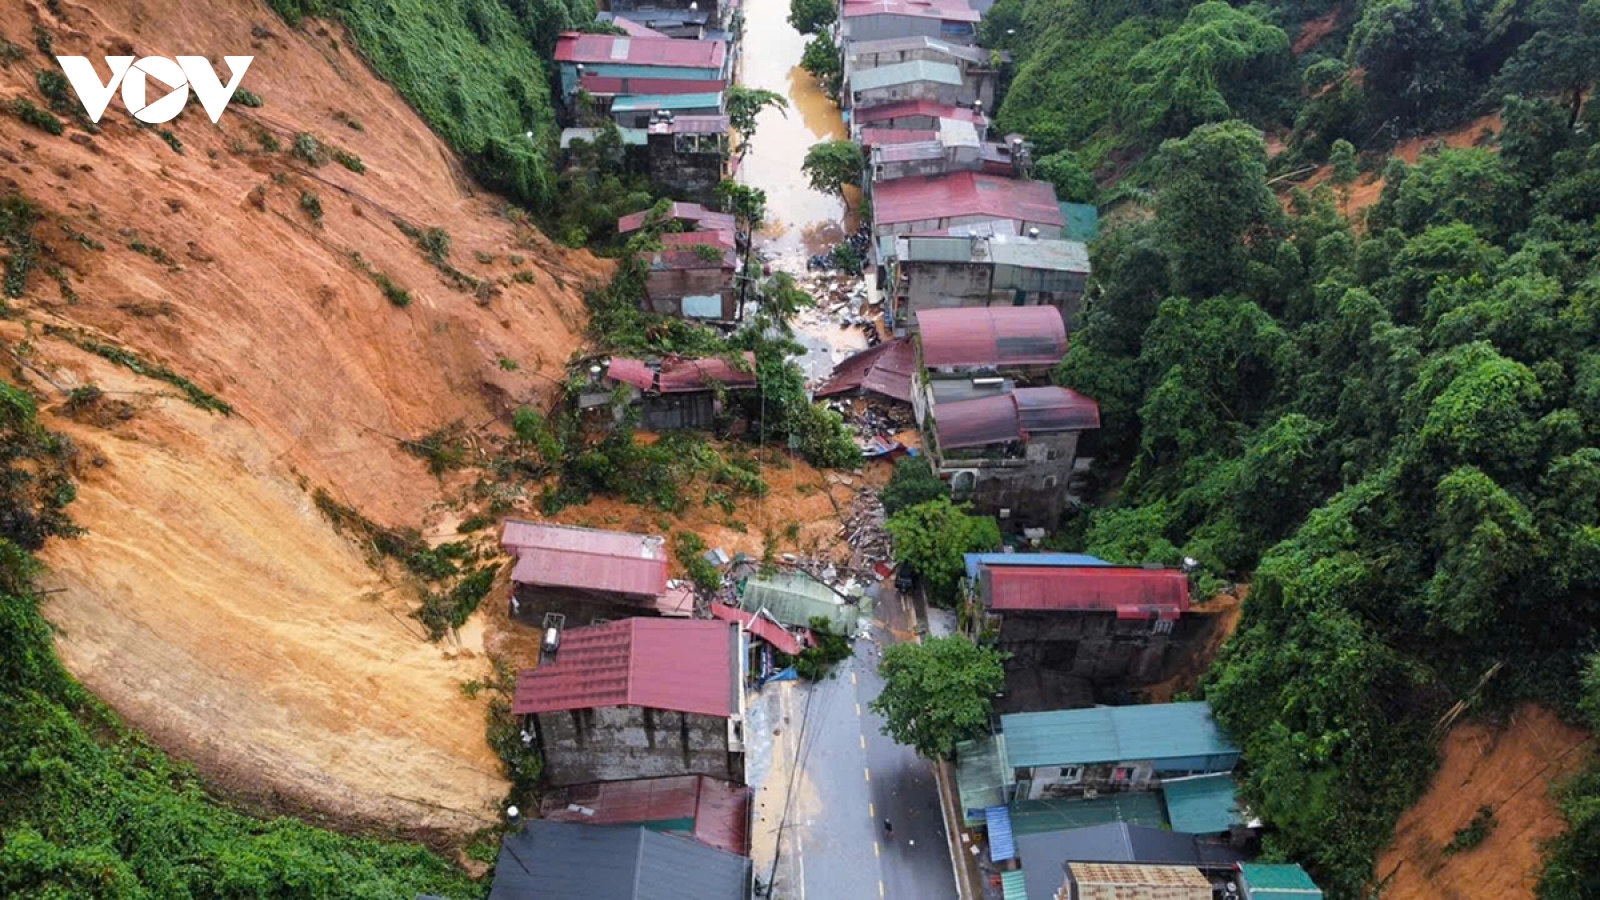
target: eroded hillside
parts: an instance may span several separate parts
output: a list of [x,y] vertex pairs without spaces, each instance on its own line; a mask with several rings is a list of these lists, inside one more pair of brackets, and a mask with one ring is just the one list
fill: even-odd
[[69,108],[52,113],[66,128],[55,136],[39,116],[0,115],[0,196],[29,204],[10,218],[34,260],[0,330],[13,374],[47,397],[47,421],[77,441],[81,538],[51,544],[46,582],[61,655],[83,683],[165,747],[198,764],[216,784],[266,803],[411,830],[460,833],[487,822],[506,787],[484,738],[483,710],[457,687],[485,669],[479,651],[420,641],[407,588],[379,577],[359,549],[334,531],[310,499],[317,488],[385,526],[418,526],[446,496],[438,481],[397,443],[459,420],[478,426],[549,390],[581,338],[583,282],[605,271],[592,257],[559,249],[472,186],[442,141],[357,57],[340,29],[310,20],[291,30],[260,2],[215,0],[199,15],[192,4],[29,2],[0,4],[0,102],[50,108],[47,54],[105,55],[208,55],[254,55],[242,86],[263,99],[255,109],[236,101],[214,127],[195,101],[175,123],[141,129],[116,98],[94,134]]

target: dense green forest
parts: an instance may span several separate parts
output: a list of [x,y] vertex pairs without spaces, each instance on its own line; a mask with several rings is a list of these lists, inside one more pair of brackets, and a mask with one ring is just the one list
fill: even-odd
[[462,898],[481,896],[482,890],[458,869],[419,846],[348,837],[289,818],[257,820],[210,799],[197,776],[131,732],[66,673],[55,653],[51,628],[40,613],[33,552],[49,540],[70,540],[76,534],[65,509],[76,494],[68,472],[75,450],[69,441],[40,427],[34,398],[10,383],[0,382],[0,605],[0,809],[0,895],[10,898],[120,898],[409,898],[423,892]]
[[1568,111],[1569,125],[1576,123],[1600,61],[1600,7],[1591,0],[1376,0],[1336,3],[1288,0],[1234,6],[1216,0],[1197,4],[1173,0],[999,0],[982,25],[983,45],[1010,51],[1015,59],[996,121],[1000,131],[1026,131],[1035,142],[1041,170],[1061,187],[1082,186],[1081,175],[1092,174],[1103,184],[1132,172],[1136,177],[1124,187],[1148,182],[1147,154],[1163,140],[1183,136],[1199,124],[1239,118],[1283,136],[1288,149],[1273,162],[1282,171],[1325,159],[1336,141],[1346,140],[1363,153],[1381,152],[1400,138],[1443,128],[1498,108],[1504,94],[1547,92]]
[[[1336,897],[1362,897],[1397,815],[1426,788],[1446,711],[1491,715],[1531,698],[1577,714],[1584,666],[1600,645],[1600,146],[1586,93],[1600,71],[1600,3],[1553,0],[1491,4],[1440,0],[1384,0],[1344,6],[1123,3],[1100,0],[1000,0],[984,31],[1018,59],[998,119],[1035,137],[1047,178],[1080,187],[1090,174],[1113,222],[1093,248],[1094,285],[1057,380],[1099,398],[1104,425],[1093,440],[1103,494],[1058,542],[1120,561],[1199,559],[1212,578],[1251,582],[1240,627],[1202,687],[1224,725],[1245,746],[1243,796],[1271,825],[1268,853],[1307,863]],[[1539,892],[1547,900],[1600,896],[1600,774],[1571,786],[1562,806],[1574,830],[1554,847]],[[1426,152],[1415,166],[1385,160],[1393,141],[1502,109],[1504,130],[1489,146]],[[1268,179],[1333,154],[1341,177],[1283,204]],[[1339,211],[1358,160],[1385,180],[1381,200],[1350,223]],[[1329,34],[1297,56],[1291,43],[1304,21],[1333,12]],[[1285,150],[1270,160],[1261,128],[1283,137]],[[1600,673],[1590,672],[1590,704],[1600,703]]]

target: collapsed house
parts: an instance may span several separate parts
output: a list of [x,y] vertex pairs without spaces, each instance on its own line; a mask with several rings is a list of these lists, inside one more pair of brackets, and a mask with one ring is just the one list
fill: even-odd
[[541,660],[537,668],[519,672],[511,712],[522,717],[529,742],[541,752],[548,782],[561,785],[695,774],[744,783],[744,653],[738,627],[719,620],[634,618],[562,631],[558,649]]
[[749,821],[751,813],[752,791],[747,787],[701,775],[691,775],[574,785],[545,791],[540,804],[540,816],[547,821],[600,825],[641,825],[653,831],[688,836],[703,845],[741,856],[748,855],[750,847]]
[[729,411],[727,400],[729,393],[753,390],[758,386],[754,354],[746,351],[734,361],[717,358],[688,359],[677,357],[649,360],[612,356],[602,366],[598,365],[577,393],[577,404],[580,410],[608,409],[615,421],[621,421],[631,413],[637,414],[639,426],[652,432],[688,428],[709,428]]

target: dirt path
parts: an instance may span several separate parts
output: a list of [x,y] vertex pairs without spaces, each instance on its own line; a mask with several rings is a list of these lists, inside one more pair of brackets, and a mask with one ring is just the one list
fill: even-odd
[[[1561,722],[1550,710],[1528,704],[1518,709],[1503,729],[1473,722],[1456,726],[1445,739],[1440,769],[1429,792],[1400,818],[1392,846],[1379,858],[1376,873],[1387,880],[1383,900],[1522,900],[1532,898],[1541,856],[1540,843],[1559,833],[1565,826],[1548,792],[1552,782],[1583,765],[1588,735]],[[1451,855],[1443,850],[1484,804],[1495,808],[1496,825],[1478,847]]]

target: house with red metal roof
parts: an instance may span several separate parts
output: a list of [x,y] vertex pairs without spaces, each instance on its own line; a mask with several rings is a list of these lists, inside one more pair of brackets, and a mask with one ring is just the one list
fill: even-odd
[[559,613],[571,626],[621,617],[687,614],[672,608],[681,605],[681,597],[674,597],[668,582],[668,557],[663,537],[522,520],[507,520],[503,527],[500,547],[514,558],[510,607],[513,618],[541,628],[547,613]]
[[[737,227],[733,215],[711,210],[697,203],[687,202],[671,202],[660,220],[664,223],[677,223],[688,231],[701,231],[734,233]],[[630,234],[644,227],[653,212],[653,208],[639,211],[619,218],[617,228],[619,234]]]
[[557,786],[668,776],[703,775],[743,784],[744,778],[744,650],[738,625],[716,619],[631,618],[604,624],[563,630],[557,650],[542,657],[537,667],[518,673],[512,708],[544,759],[546,780]]
[[732,395],[757,388],[755,355],[747,351],[729,359],[668,357],[657,359],[614,357],[593,367],[587,380],[577,394],[577,404],[580,410],[608,410],[615,421],[621,422],[630,412],[637,416],[639,426],[649,431],[712,427],[721,418],[739,412],[738,407],[726,402]]
[[1153,566],[1116,566],[1076,554],[969,555],[964,601],[971,635],[984,634],[1006,653],[1007,689],[1003,712],[1022,712],[1123,701],[1125,691],[1163,682],[1192,667],[1196,654],[1215,640],[1220,621],[1214,614],[1191,610],[1191,580],[1186,570]]
[[659,832],[688,836],[706,846],[744,857],[750,852],[749,820],[752,795],[751,788],[699,774],[575,785],[546,791],[540,801],[540,817],[548,821],[603,825],[637,824]]
[[962,171],[939,175],[907,177],[875,184],[872,196],[874,237],[920,233],[991,221],[1011,222],[1019,235],[1052,239],[1061,238],[1065,221],[1052,186],[1046,182],[1021,180],[973,171]]
[[908,404],[912,402],[913,385],[916,374],[916,349],[909,338],[900,338],[883,342],[844,359],[836,366],[828,379],[814,391],[817,398],[854,395],[858,393],[866,393]]

